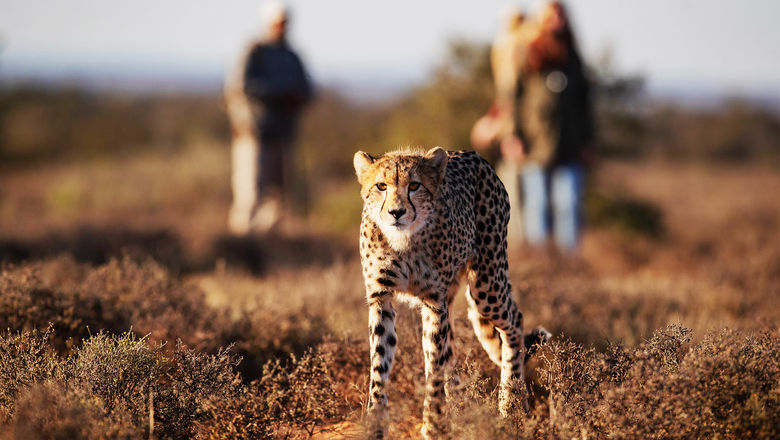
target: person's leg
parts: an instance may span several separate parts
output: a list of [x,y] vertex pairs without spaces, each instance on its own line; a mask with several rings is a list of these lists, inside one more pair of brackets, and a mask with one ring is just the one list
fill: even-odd
[[295,162],[295,146],[293,137],[280,139],[278,147],[279,149],[281,168],[280,185],[281,200],[286,212],[291,212],[296,203],[299,189],[298,187],[297,166]]
[[261,148],[259,152],[259,160],[258,193],[259,199],[263,200],[280,197],[283,190],[285,170],[285,163],[283,151],[285,144],[276,139],[263,139]]
[[579,244],[580,234],[580,220],[584,175],[582,167],[578,164],[567,164],[556,167],[552,173],[551,190],[551,197],[553,206],[554,234],[556,242],[560,249],[570,251],[576,250]]
[[524,196],[524,203],[523,210],[524,218],[525,238],[530,244],[537,245],[544,244],[548,236],[548,214],[547,210],[548,202],[547,188],[545,174],[544,170],[539,166],[535,164],[528,164],[523,167],[522,176],[522,189]]
[[521,170],[519,166],[507,161],[500,161],[496,167],[496,172],[504,185],[508,195],[510,206],[510,214],[508,228],[508,244],[511,249],[522,242],[524,238],[522,196],[521,190],[522,186],[520,181],[521,177]]
[[245,234],[249,231],[252,213],[257,199],[257,163],[258,145],[252,134],[248,132],[235,135],[232,141],[231,153],[232,169],[231,181],[233,196],[233,201],[229,213],[228,226],[230,233],[241,235]]
[[252,226],[260,232],[268,231],[277,225],[281,218],[282,212],[282,200],[284,192],[285,169],[287,165],[285,161],[285,143],[275,139],[263,139],[259,154],[259,171],[257,187],[259,204],[252,220]]

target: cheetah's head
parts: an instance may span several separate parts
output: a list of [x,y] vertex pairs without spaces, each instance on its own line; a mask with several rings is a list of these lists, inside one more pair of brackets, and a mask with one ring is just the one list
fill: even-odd
[[428,222],[435,208],[435,202],[444,174],[448,159],[446,151],[438,146],[423,154],[406,151],[395,151],[376,158],[362,151],[357,152],[354,157],[354,165],[358,179],[362,187],[361,194],[364,200],[364,209],[367,214],[380,228],[393,248],[399,250],[406,247],[414,233]]

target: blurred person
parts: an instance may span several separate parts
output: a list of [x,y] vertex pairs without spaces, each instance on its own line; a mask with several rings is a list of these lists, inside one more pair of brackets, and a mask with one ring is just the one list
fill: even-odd
[[521,70],[515,117],[518,145],[503,145],[508,150],[522,148],[515,154],[522,160],[523,214],[525,240],[534,245],[546,244],[551,231],[559,250],[574,251],[579,246],[584,178],[584,166],[592,156],[593,126],[588,84],[567,13],[562,3],[555,1],[544,6],[535,37],[530,41]]
[[527,46],[530,40],[529,24],[521,10],[517,9],[510,9],[507,14],[506,25],[498,33],[491,47],[490,56],[490,61],[495,90],[495,98],[487,114],[478,120],[472,129],[471,136],[472,145],[478,149],[485,150],[507,138],[514,136],[515,102],[520,69],[523,63]]
[[[477,121],[472,130],[471,142],[474,147],[493,157],[496,161],[496,171],[506,188],[510,202],[510,217],[508,229],[508,241],[512,244],[521,242],[523,238],[522,205],[521,188],[519,180],[520,164],[523,154],[522,144],[517,136],[515,126],[515,108],[521,69],[524,63],[528,45],[534,36],[534,23],[527,19],[522,10],[512,7],[506,14],[506,24],[498,32],[491,47],[490,58],[495,90],[494,102],[488,113]],[[490,148],[499,145],[499,150],[491,154]]]
[[506,26],[498,32],[491,47],[490,58],[491,67],[493,74],[495,93],[494,105],[498,116],[499,123],[496,135],[499,140],[513,135],[514,119],[514,107],[520,70],[525,57],[526,49],[529,42],[529,23],[521,9],[510,9],[506,14]]
[[225,87],[225,98],[232,131],[232,177],[233,203],[230,210],[228,226],[232,233],[242,235],[253,229],[262,232],[272,229],[279,223],[285,210],[285,201],[291,194],[294,144],[298,120],[302,110],[312,97],[312,86],[300,58],[289,46],[286,38],[290,14],[286,6],[273,2],[264,4],[263,18],[267,33],[263,40],[252,43],[236,69],[227,79]]

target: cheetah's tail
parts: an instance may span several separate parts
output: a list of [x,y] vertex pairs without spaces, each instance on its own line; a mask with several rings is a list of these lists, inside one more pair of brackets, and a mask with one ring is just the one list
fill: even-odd
[[540,326],[535,328],[524,336],[524,341],[526,349],[525,354],[525,362],[548,341],[552,338],[552,334],[543,327]]

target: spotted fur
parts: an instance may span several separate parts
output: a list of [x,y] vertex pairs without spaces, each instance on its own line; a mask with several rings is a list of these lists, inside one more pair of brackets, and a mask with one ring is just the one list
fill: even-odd
[[[492,361],[501,367],[499,407],[504,416],[514,401],[527,406],[523,369],[525,346],[522,330],[523,317],[512,297],[506,254],[506,235],[509,212],[507,193],[491,166],[475,152],[449,151],[436,147],[423,154],[409,151],[397,151],[375,158],[363,152],[355,153],[354,162],[364,202],[360,232],[360,251],[369,309],[369,332],[371,364],[368,410],[374,437],[385,437],[388,401],[386,390],[397,344],[392,298],[404,299],[419,307],[422,315],[426,385],[422,433],[424,438],[439,438],[447,433],[445,397],[445,384],[453,355],[449,307],[461,281],[467,280],[466,297],[469,308],[468,316],[481,343]],[[536,334],[546,340],[550,334],[540,329]]]

